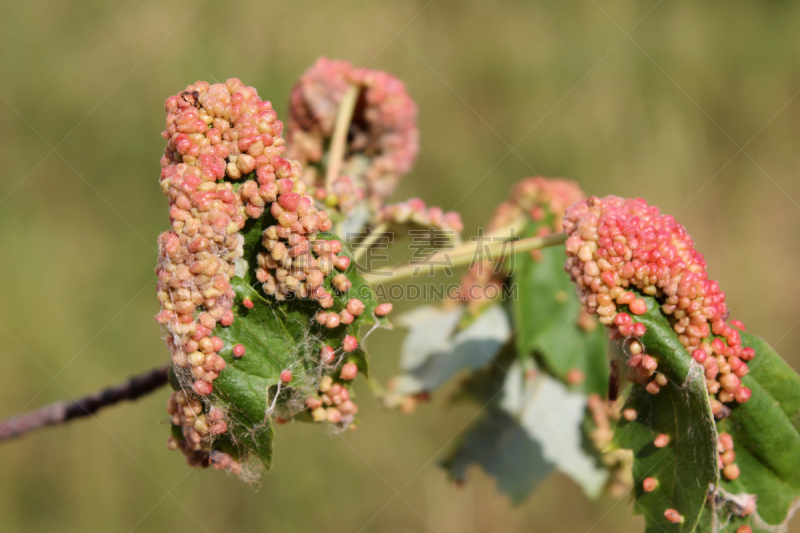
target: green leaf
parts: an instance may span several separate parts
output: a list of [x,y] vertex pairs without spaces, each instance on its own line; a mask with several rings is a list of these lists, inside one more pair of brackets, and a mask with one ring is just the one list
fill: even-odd
[[[780,526],[786,521],[792,507],[800,496],[800,435],[798,429],[800,422],[800,378],[764,340],[745,332],[741,332],[743,345],[755,348],[756,356],[749,364],[750,373],[743,378],[743,385],[751,389],[752,395],[747,403],[733,405],[730,416],[719,423],[719,432],[729,432],[734,440],[735,463],[740,467],[740,477],[733,482],[721,477],[720,505],[716,509],[718,525],[729,524],[717,531],[734,531],[740,525],[747,523],[756,531],[775,531],[763,525]],[[742,519],[735,516],[737,507],[726,502],[730,495],[740,495],[753,494],[757,499],[756,517]],[[702,531],[712,531],[709,507]]]
[[[581,312],[581,306],[569,276],[564,270],[564,252],[561,247],[540,250],[540,259],[536,260],[528,253],[516,254],[512,278],[512,283],[517,286],[517,298],[511,305],[519,355],[523,360],[535,352],[539,354],[544,367],[560,380],[565,381],[569,370],[578,369],[583,373],[585,379],[580,388],[587,393],[597,393],[605,397],[608,387],[607,339],[602,327],[595,327],[589,332],[578,325],[577,320]],[[531,223],[522,236],[527,237],[535,235],[539,224]]]
[[546,460],[542,454],[541,447],[510,415],[498,409],[488,409],[485,415],[470,428],[448,458],[442,464],[456,481],[461,483],[465,481],[467,468],[473,463],[481,466],[486,473],[496,478],[498,490],[509,495],[515,504],[521,503],[553,469],[553,464]]
[[[596,496],[608,480],[605,472],[596,466],[596,462],[581,446],[581,434],[586,398],[582,393],[568,391],[561,383],[542,372],[536,372],[529,359],[528,372],[524,371],[511,346],[498,356],[499,361],[471,377],[465,388],[470,397],[486,408],[486,414],[473,425],[445,462],[445,466],[456,480],[463,481],[465,470],[469,463],[479,464],[489,474],[496,478],[500,490],[510,495],[514,503],[519,503],[530,494],[551,469],[557,468],[571,477],[590,496]],[[504,367],[512,360],[509,368]]]
[[544,457],[541,445],[520,425],[519,417],[524,407],[524,378],[512,344],[508,341],[498,354],[495,362],[472,374],[463,384],[459,399],[467,399],[475,402],[485,411],[478,420],[473,422],[442,464],[454,480],[460,483],[465,481],[468,467],[472,464],[480,465],[485,472],[496,479],[498,490],[509,495],[515,504],[521,503],[553,469],[554,465]]
[[[716,427],[710,406],[703,368],[694,362],[661,312],[659,304],[654,298],[645,296],[648,312],[633,319],[646,325],[647,331],[641,340],[648,354],[658,360],[658,371],[667,377],[669,383],[657,394],[651,395],[639,383],[633,386],[624,408],[636,409],[637,417],[634,421],[621,420],[614,437],[613,446],[632,450],[634,454],[633,475],[635,482],[636,510],[644,514],[648,532],[692,532],[697,525],[705,504],[709,486],[717,483],[718,476],[717,441]],[[667,509],[674,509],[683,516],[683,523],[673,523],[667,520],[664,514]],[[655,477],[659,486],[649,493],[643,491],[642,482],[647,477]],[[654,444],[655,437],[664,433],[670,438],[667,446],[658,449]]]
[[[227,414],[228,431],[215,443],[215,447],[241,458],[255,455],[269,470],[272,462],[274,431],[272,417],[289,418],[305,411],[305,398],[316,395],[322,376],[338,377],[341,366],[347,361],[355,362],[363,374],[369,373],[361,332],[363,326],[387,326],[389,321],[373,314],[378,303],[371,288],[356,271],[352,263],[345,273],[353,285],[342,295],[331,289],[331,280],[339,271],[332,272],[325,280],[325,286],[334,296],[334,312],[343,309],[350,298],[359,298],[365,305],[364,312],[350,324],[329,329],[316,323],[315,316],[321,308],[315,301],[292,299],[280,302],[265,295],[255,276],[258,252],[262,250],[261,237],[263,229],[274,222],[267,214],[260,219],[248,221],[243,232],[245,240],[243,260],[237,265],[237,275],[230,280],[236,295],[233,309],[235,316],[233,324],[227,327],[218,324],[212,334],[223,339],[224,348],[218,353],[228,364],[214,382],[212,394],[208,398],[210,404],[222,408]],[[319,363],[319,353],[323,344],[338,349],[335,365],[324,366]],[[359,349],[344,354],[340,348],[345,335],[351,335],[359,339]],[[246,349],[245,355],[238,359],[233,356],[233,347],[241,343]],[[281,382],[280,373],[287,369],[292,371],[292,381],[287,384]],[[317,238],[342,241],[332,233],[322,233]],[[248,298],[255,304],[251,310],[243,305],[244,298]],[[343,244],[343,254],[350,256],[347,247]]]
[[[597,467],[594,458],[581,447],[586,398],[581,389],[605,395],[608,385],[607,339],[601,327],[588,332],[576,325],[581,310],[568,276],[563,270],[563,251],[545,249],[546,257],[537,263],[528,254],[518,257],[513,279],[519,284],[519,300],[510,303],[516,326],[517,344],[529,343],[526,349],[508,350],[511,331],[507,324],[506,306],[497,304],[486,307],[468,321],[458,321],[463,312],[428,307],[416,310],[402,318],[402,323],[411,329],[404,344],[401,366],[405,372],[397,381],[394,391],[401,394],[414,394],[435,389],[464,368],[474,371],[459,395],[489,406],[486,414],[472,427],[446,463],[456,479],[463,480],[466,464],[477,463],[498,479],[498,486],[516,502],[529,494],[538,483],[544,471],[542,465],[554,465],[569,475],[591,496],[596,496],[607,480],[607,474]],[[571,391],[549,376],[550,371],[562,380],[576,367],[588,378],[577,391]],[[545,367],[532,379],[523,378],[521,368],[533,366],[532,354],[545,359]],[[518,362],[507,372],[498,362],[509,355]],[[513,460],[523,466],[517,470],[505,470]],[[540,306],[545,294],[549,303]]]
[[767,342],[757,336],[741,331],[741,336],[744,347],[753,347],[757,354],[755,359],[749,364],[750,372],[743,380],[744,385],[750,387],[750,383],[760,383],[764,390],[775,404],[786,415],[794,429],[800,429],[800,377],[774,350]]

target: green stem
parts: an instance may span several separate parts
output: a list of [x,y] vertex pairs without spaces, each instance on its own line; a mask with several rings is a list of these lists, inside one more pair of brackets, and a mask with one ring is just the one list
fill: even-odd
[[[362,241],[355,250],[352,259],[357,263],[369,249],[380,237],[384,233],[389,229],[390,223],[381,223],[372,230],[367,238]],[[505,226],[487,234],[484,237],[495,242],[506,241],[519,236],[511,234],[511,230],[523,224],[525,220],[519,220],[514,223]],[[470,246],[469,250],[474,250]]]
[[[540,237],[533,237],[514,242],[510,247],[506,242],[495,242],[488,244],[481,242],[467,244],[450,251],[440,251],[429,258],[416,264],[409,264],[393,270],[363,275],[364,279],[371,285],[381,284],[412,276],[414,272],[423,268],[440,268],[445,267],[449,268],[471,264],[476,258],[480,259],[484,252],[490,252],[493,258],[496,253],[511,253],[516,254],[549,247],[561,245],[566,242],[567,236],[564,232]],[[449,259],[448,264],[436,264],[441,261]]]
[[[485,238],[490,238],[496,241],[501,239],[504,240],[510,240],[512,237],[511,231],[517,228],[523,228],[525,224],[525,220],[523,216],[514,221],[485,235]],[[516,233],[513,237],[520,237]]]
[[374,396],[381,398],[385,395],[385,391],[380,381],[372,376],[364,379]]
[[330,194],[333,183],[338,176],[340,172],[346,147],[347,135],[351,122],[357,99],[359,92],[359,88],[352,84],[346,91],[342,99],[339,104],[331,143],[329,151],[325,182],[325,188]]
[[389,227],[388,223],[382,223],[371,230],[369,235],[360,243],[353,256],[352,259],[357,263],[363,256]]

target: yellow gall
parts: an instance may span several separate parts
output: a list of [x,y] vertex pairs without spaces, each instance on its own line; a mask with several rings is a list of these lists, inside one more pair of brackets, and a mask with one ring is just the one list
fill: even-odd
[[723,470],[723,474],[725,478],[732,481],[738,479],[740,472],[738,465],[734,464],[728,464]]

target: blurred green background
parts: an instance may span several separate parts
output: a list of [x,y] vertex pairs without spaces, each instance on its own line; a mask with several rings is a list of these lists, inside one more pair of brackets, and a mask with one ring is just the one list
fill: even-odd
[[[476,231],[519,178],[536,174],[574,178],[591,195],[643,196],[686,224],[726,292],[734,315],[770,342],[798,369],[800,334],[800,245],[800,97],[800,4],[789,2],[643,1],[538,2],[254,1],[61,1],[3,2],[0,26],[0,348],[0,417],[94,390],[168,361],[157,323],[154,275],[156,236],[168,226],[167,203],[158,185],[165,98],[198,79],[218,81],[237,76],[273,103],[283,119],[290,86],[319,54],[389,71],[404,80],[419,105],[422,149],[418,164],[396,193],[396,200],[413,195],[463,214],[467,235]],[[166,451],[166,390],[85,420],[0,445],[0,532],[21,531],[287,531],[400,532],[565,531],[585,533],[642,531],[642,519],[630,517],[631,504],[606,497],[591,503],[564,476],[551,476],[524,505],[514,509],[478,468],[464,487],[451,486],[436,461],[478,409],[468,406],[446,410],[444,393],[410,417],[382,411],[360,382],[361,428],[340,437],[301,423],[278,428],[275,469],[253,487],[217,471],[189,471],[179,454]],[[394,372],[402,331],[376,333],[368,342],[376,375],[384,380]]]

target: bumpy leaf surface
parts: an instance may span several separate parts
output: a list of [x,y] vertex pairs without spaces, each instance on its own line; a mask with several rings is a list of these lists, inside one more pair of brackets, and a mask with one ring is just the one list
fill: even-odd
[[[334,270],[325,280],[324,285],[334,296],[334,311],[342,310],[350,298],[359,298],[365,305],[365,311],[350,324],[331,329],[318,325],[314,318],[321,307],[315,302],[296,299],[279,302],[265,294],[255,278],[256,258],[260,249],[263,229],[274,222],[268,215],[260,219],[249,221],[243,232],[245,238],[244,257],[230,283],[236,293],[234,309],[235,319],[230,327],[217,326],[213,333],[224,341],[224,349],[218,353],[228,364],[215,381],[210,403],[226,411],[229,431],[213,445],[237,457],[255,455],[269,470],[272,462],[274,429],[273,416],[287,419],[293,416],[301,420],[311,420],[305,412],[305,398],[315,395],[321,378],[326,375],[337,376],[340,368],[347,361],[355,362],[362,373],[368,374],[367,360],[362,344],[362,326],[388,326],[388,321],[373,314],[377,303],[372,289],[356,271],[352,263],[345,273],[353,285],[345,294],[331,289],[331,278],[340,271]],[[319,354],[323,344],[336,348],[337,358],[333,366],[320,365]],[[352,353],[343,353],[341,347],[345,334],[359,338],[359,348]],[[247,350],[242,358],[233,357],[233,347],[241,343]],[[292,381],[287,384],[281,382],[280,373],[287,369],[292,371]],[[321,233],[319,239],[342,240],[332,233]],[[252,310],[242,305],[246,297],[254,304]],[[346,245],[342,242],[344,253],[349,256]]]
[[[741,332],[743,345],[755,348],[756,358],[749,364],[750,372],[743,380],[743,384],[751,389],[752,395],[747,403],[734,406],[730,416],[719,424],[719,432],[728,432],[733,437],[736,464],[740,467],[740,476],[736,481],[721,480],[721,489],[714,503],[716,519],[712,524],[711,503],[707,507],[701,531],[732,532],[745,523],[750,525],[754,531],[775,532],[787,521],[791,508],[796,508],[800,491],[800,378],[772,348],[768,343],[749,333]],[[746,495],[756,496],[756,516],[739,517],[742,501],[746,500]]]
[[[632,450],[634,454],[633,475],[635,483],[636,510],[645,516],[647,532],[694,532],[703,510],[710,485],[716,484],[718,479],[717,436],[715,423],[710,406],[703,368],[694,362],[678,339],[654,298],[645,296],[648,312],[634,319],[646,325],[647,331],[641,340],[648,354],[658,360],[658,371],[664,374],[670,382],[655,396],[647,392],[642,385],[634,385],[624,407],[637,410],[637,418],[630,422],[622,419],[616,431],[613,444],[617,447]],[[666,509],[675,509],[683,518],[682,523],[672,523],[664,515]],[[659,485],[651,492],[643,492],[642,481],[649,477],[655,478]],[[663,448],[655,447],[654,440],[660,433],[669,436],[669,443]]]

